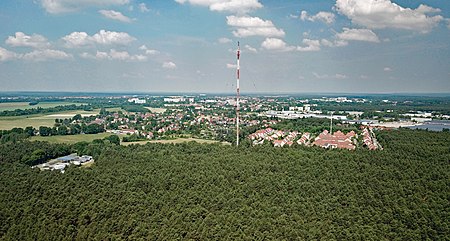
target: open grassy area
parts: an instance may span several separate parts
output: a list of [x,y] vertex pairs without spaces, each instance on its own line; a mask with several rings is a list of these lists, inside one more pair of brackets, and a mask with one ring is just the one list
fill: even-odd
[[163,113],[168,109],[164,108],[158,108],[148,107],[144,107],[149,110],[153,113]]
[[97,134],[88,134],[74,135],[54,136],[49,136],[45,137],[39,136],[35,136],[31,137],[31,140],[36,141],[46,141],[52,143],[66,143],[71,144],[83,141],[90,142],[96,139],[102,139],[108,136],[113,135],[112,133],[101,133]]
[[19,116],[14,116],[0,117],[0,130],[9,130],[16,127],[24,128],[28,126],[32,126],[36,128],[43,126],[53,127],[55,121],[53,120],[58,119],[70,118],[77,114],[81,114],[83,116],[97,115],[99,112],[99,110],[89,111],[77,110],[72,111],[67,111],[55,113],[47,114],[42,114]]
[[50,108],[58,106],[73,105],[71,104],[79,105],[86,104],[84,103],[64,102],[41,102],[36,105],[29,105],[29,102],[8,102],[6,103],[0,103],[0,112],[2,111],[11,110],[22,109],[22,110],[26,109],[39,108],[37,107],[46,108]]

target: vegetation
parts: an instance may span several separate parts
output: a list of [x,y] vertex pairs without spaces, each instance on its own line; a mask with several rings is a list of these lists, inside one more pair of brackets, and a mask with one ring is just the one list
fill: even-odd
[[111,133],[101,133],[97,134],[92,134],[72,135],[66,135],[46,136],[47,137],[39,136],[35,136],[31,137],[30,141],[45,141],[51,143],[62,143],[73,144],[79,142],[91,142],[96,139],[104,139],[114,134]]
[[32,166],[42,163],[50,159],[69,154],[73,151],[72,147],[68,145],[64,144],[50,144],[46,142],[40,142],[36,141],[32,142],[26,141],[22,141],[20,142],[10,142],[1,144],[0,153],[0,164],[9,163],[19,163]]
[[[319,133],[326,129],[329,130],[331,122],[330,119],[318,118],[300,118],[302,119],[287,120],[283,120],[275,125],[274,124],[273,128],[281,130],[286,130],[304,132]],[[353,130],[356,131],[358,130],[357,126],[348,124],[342,124],[342,122],[337,120],[333,120],[333,130],[336,131],[340,130],[346,132]]]
[[150,111],[150,110],[141,105],[121,105],[121,108],[126,111],[129,112],[138,112],[145,113]]
[[52,113],[66,111],[73,110],[77,110],[92,111],[93,107],[90,105],[80,105],[72,104],[70,105],[61,105],[49,108],[42,108],[40,107],[28,109],[23,109],[7,110],[0,112],[0,116],[14,116],[31,115],[35,114]]
[[71,146],[73,152],[95,155],[95,165],[89,168],[69,167],[65,173],[42,171],[29,168],[27,160],[36,150],[59,149],[56,145],[41,143],[25,142],[0,144],[0,240],[100,240],[195,239],[206,240],[233,239],[274,239],[297,240],[323,239],[354,240],[447,240],[450,233],[449,209],[450,181],[450,133],[400,129],[378,133],[378,138],[386,150],[380,151],[357,150],[353,151],[298,147],[294,148],[272,148],[268,146],[241,147],[207,144],[186,143],[173,145],[156,144],[117,146],[106,140],[96,140],[91,143],[78,143]]
[[30,100],[29,102],[23,102],[25,101],[17,102],[1,102],[0,100],[0,112],[5,111],[13,111],[18,109],[22,109],[22,110],[26,109],[30,109],[39,107],[44,109],[45,108],[52,108],[58,106],[71,105],[75,104],[76,105],[86,104],[84,103],[67,102],[63,101],[46,101],[42,102],[34,100]]

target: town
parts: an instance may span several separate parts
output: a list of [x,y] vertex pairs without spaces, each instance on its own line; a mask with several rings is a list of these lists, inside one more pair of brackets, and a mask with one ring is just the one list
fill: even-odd
[[[276,147],[282,147],[295,145],[312,146],[353,150],[362,147],[372,150],[383,150],[382,146],[377,142],[376,131],[380,129],[407,128],[419,128],[426,125],[446,130],[448,126],[449,113],[444,111],[423,110],[415,106],[414,100],[405,100],[378,98],[372,96],[358,97],[323,97],[271,96],[248,95],[241,98],[241,107],[240,134],[242,139],[252,145],[270,144]],[[199,94],[195,95],[162,96],[144,95],[138,96],[116,95],[98,97],[94,96],[63,96],[58,98],[62,105],[67,101],[81,104],[66,107],[71,108],[92,110],[90,112],[57,118],[52,126],[27,127],[26,131],[36,136],[76,135],[106,133],[118,135],[123,143],[146,143],[146,141],[185,138],[194,138],[229,143],[236,143],[236,99],[232,96]],[[20,114],[19,109],[0,112],[3,116]],[[2,101],[21,101],[20,97],[3,97]],[[44,100],[36,98],[27,101],[39,102]],[[302,124],[291,124],[296,121]]]

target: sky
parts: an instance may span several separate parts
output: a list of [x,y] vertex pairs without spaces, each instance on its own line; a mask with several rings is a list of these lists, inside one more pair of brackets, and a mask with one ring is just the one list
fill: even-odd
[[84,92],[182,92],[205,93],[234,93],[236,86],[236,43],[240,41],[241,93],[450,93],[450,1],[444,0],[195,0],[1,0],[0,8],[0,91],[61,91]]

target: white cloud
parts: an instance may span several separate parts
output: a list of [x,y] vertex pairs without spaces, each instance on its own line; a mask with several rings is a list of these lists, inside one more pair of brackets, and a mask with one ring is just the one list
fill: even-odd
[[95,57],[95,58],[100,60],[107,59],[111,59],[111,58],[107,52],[105,52],[97,51]]
[[328,12],[321,11],[319,12],[315,15],[309,15],[306,11],[302,11],[300,17],[300,19],[304,21],[306,20],[314,22],[317,21],[321,21],[327,24],[331,24],[334,23],[335,19],[335,14]]
[[321,38],[320,43],[322,46],[331,47],[338,47],[347,46],[349,42],[341,39],[336,39],[333,41],[331,41],[326,39],[322,39]]
[[44,50],[35,50],[29,53],[23,54],[24,55],[20,57],[25,60],[38,61],[42,61],[54,59],[54,60],[58,60],[71,59],[72,55],[66,53],[66,52],[58,50],[46,49]]
[[143,45],[139,47],[139,49],[144,51],[146,53],[144,54],[150,55],[154,55],[159,53],[159,51],[157,50],[152,49],[148,49],[146,45]]
[[283,37],[286,33],[281,29],[277,29],[274,25],[271,20],[264,20],[260,18],[256,17],[251,17],[245,16],[241,17],[233,16],[227,16],[227,23],[229,26],[236,27],[238,30],[233,31],[233,35],[237,37],[261,36],[268,37]]
[[13,52],[8,50],[1,47],[0,48],[0,62],[12,60],[16,59],[18,56],[17,54]]
[[36,61],[57,60],[61,60],[70,59],[74,56],[63,51],[58,50],[46,49],[42,49],[34,50],[30,52],[23,54],[19,54],[5,49],[0,47],[0,62],[4,61],[15,60],[19,60],[21,59],[29,61]]
[[372,30],[366,29],[355,29],[343,28],[343,32],[339,33],[336,34],[337,39],[343,40],[346,41],[362,41],[379,43],[380,41],[378,37]]
[[245,49],[249,51],[249,52],[256,53],[258,52],[256,48],[254,48],[249,45],[245,45],[245,47],[244,45]]
[[223,38],[219,38],[218,41],[219,43],[223,44],[232,42],[232,40],[228,38],[222,37]]
[[111,31],[102,30],[90,37],[86,32],[74,32],[62,38],[66,43],[64,44],[69,48],[86,46],[95,44],[110,45],[116,44],[119,45],[126,45],[137,39],[124,32],[117,32]]
[[107,60],[128,61],[138,61],[140,62],[145,61],[149,58],[148,57],[144,55],[132,55],[126,51],[118,51],[114,49],[111,49],[108,54],[108,52],[97,51],[95,55],[84,52],[79,55],[81,57],[86,59]]
[[129,60],[131,56],[130,55],[127,51],[116,51],[115,49],[111,49],[109,55],[112,60]]
[[66,43],[65,42],[66,47],[78,47],[91,44],[93,43],[92,37],[90,36],[85,32],[72,32],[71,34],[67,35],[62,38]]
[[212,11],[224,12],[222,11],[244,14],[249,12],[264,7],[258,0],[176,0],[174,1],[181,4],[188,3],[195,5],[208,7]]
[[441,10],[424,5],[420,5],[417,9],[404,8],[388,0],[336,0],[335,8],[339,13],[348,17],[353,23],[373,29],[381,29],[388,28],[412,30],[424,33],[428,32],[444,19],[441,15],[430,16],[430,14],[439,12]]
[[47,39],[43,36],[38,34],[34,34],[30,36],[25,34],[22,32],[17,32],[16,31],[15,36],[9,36],[5,41],[5,43],[11,46],[16,47],[24,47],[41,48],[45,48],[50,46],[50,44]]
[[110,6],[125,5],[130,3],[130,0],[40,0],[42,6],[48,13],[55,14],[63,13],[72,12],[78,11],[84,8],[93,7],[105,7]]
[[338,73],[333,75],[324,74],[322,75],[315,72],[312,73],[315,78],[320,79],[347,79],[348,77],[347,75]]
[[340,73],[336,74],[335,73],[334,78],[339,79],[344,79],[348,78],[348,76],[344,74],[338,74]]
[[150,10],[146,5],[145,3],[141,3],[137,6],[139,6],[139,10],[142,12],[149,12]]
[[385,72],[389,72],[393,70],[389,67],[386,67],[383,69]]
[[319,40],[303,39],[303,44],[307,46],[303,47],[299,46],[297,48],[298,51],[306,52],[313,51],[319,51],[320,49],[320,45],[321,45]]
[[168,61],[170,62],[164,62],[162,65],[163,68],[168,69],[175,69],[177,67],[175,63]]
[[416,10],[417,12],[425,14],[426,13],[437,13],[441,12],[441,10],[437,8],[435,8],[422,4],[420,4],[418,8]]
[[279,51],[291,51],[297,48],[293,46],[288,46],[283,40],[276,38],[267,38],[262,42],[261,47],[268,50]]
[[283,40],[276,38],[266,38],[261,45],[262,48],[267,50],[278,51],[286,52],[289,51],[294,51],[294,50],[302,52],[318,51],[322,48],[320,48],[321,44],[319,40],[303,39],[302,42],[305,46],[291,46],[286,44]]
[[334,43],[326,39],[321,39],[323,40],[320,40],[321,45],[328,47],[333,47],[334,45]]
[[96,43],[103,44],[119,44],[124,45],[128,44],[133,41],[136,40],[135,38],[130,36],[128,33],[122,32],[118,32],[101,30],[100,31],[92,36],[92,38]]
[[99,10],[99,13],[103,15],[104,17],[115,20],[123,22],[130,23],[132,20],[128,17],[124,15],[120,12],[119,12],[112,10]]

